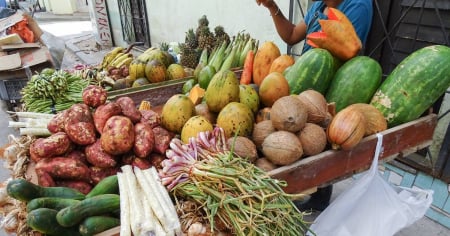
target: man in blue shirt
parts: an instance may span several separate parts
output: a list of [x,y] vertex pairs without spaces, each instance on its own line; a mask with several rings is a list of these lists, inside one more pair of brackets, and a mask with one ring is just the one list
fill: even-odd
[[[296,25],[290,22],[283,14],[277,5],[273,0],[256,0],[258,5],[263,5],[269,10],[275,25],[277,31],[282,40],[288,44],[293,45],[300,42],[305,39],[309,33],[320,31],[321,27],[318,21],[320,19],[327,19],[328,7],[335,8],[343,12],[352,23],[361,42],[364,46],[371,26],[373,13],[372,0],[313,0],[314,2],[306,14],[305,19]],[[328,206],[332,192],[332,185],[319,188],[316,192],[312,194],[310,200],[305,203],[295,202],[298,207],[302,210],[308,210],[312,209],[322,211]],[[312,48],[311,46],[305,43],[302,52],[303,53]]]
[[[320,31],[321,28],[318,22],[319,19],[327,19],[328,7],[333,7],[343,12],[352,23],[363,45],[365,44],[371,25],[373,12],[372,4],[372,0],[313,0],[314,2],[306,14],[305,19],[296,25],[290,22],[283,14],[277,5],[273,0],[256,0],[258,5],[262,4],[269,10],[275,25],[277,31],[282,40],[288,44],[293,45],[304,40],[309,33]],[[312,48],[309,44],[305,44],[303,48],[303,53]]]

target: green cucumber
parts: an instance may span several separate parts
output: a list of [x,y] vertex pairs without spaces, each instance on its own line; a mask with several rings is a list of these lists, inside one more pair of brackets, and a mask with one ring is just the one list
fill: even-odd
[[118,218],[107,216],[92,216],[86,218],[80,223],[79,228],[79,232],[84,236],[89,236],[97,234],[120,225],[120,221]]
[[337,112],[350,105],[356,103],[369,103],[373,95],[380,85],[382,80],[382,69],[379,63],[370,57],[364,56],[356,56],[343,64],[337,71],[332,81],[326,94],[326,98],[327,102],[335,102]]
[[118,194],[119,192],[119,187],[118,182],[117,175],[112,175],[102,179],[86,196],[86,198],[87,198],[103,194]]
[[78,227],[64,227],[59,224],[56,219],[56,214],[57,216],[58,211],[54,209],[44,208],[39,208],[34,210],[33,210],[28,213],[26,218],[27,224],[30,227],[34,230],[47,235],[62,236],[60,235],[69,236],[77,236],[81,235],[79,231]]
[[43,197],[54,197],[74,199],[81,200],[85,198],[85,195],[77,190],[67,187],[43,187],[32,183],[24,179],[18,178],[20,179],[14,179],[8,182],[7,187],[7,191],[8,195],[18,200],[22,201],[27,202],[33,199]]
[[442,45],[434,45],[422,48],[414,52],[401,61],[381,85],[372,98],[370,103],[382,112],[388,123],[388,127],[393,127],[416,119],[422,115],[439,97],[443,95],[450,86],[450,47]]
[[335,60],[331,54],[327,50],[319,48],[315,48],[308,51],[298,58],[294,64],[286,69],[283,74],[288,82],[291,94],[299,94],[308,89],[313,89],[325,95],[333,77],[335,72]]
[[101,215],[113,212],[118,209],[120,209],[120,196],[117,194],[102,194],[85,199],[74,205],[65,208],[59,211],[56,217],[57,220],[60,225],[67,227],[73,226],[78,224],[85,218],[90,216]]
[[67,199],[56,197],[40,197],[42,198],[37,198],[30,200],[27,204],[27,212],[40,208],[47,208],[56,210],[60,210],[64,208],[75,204],[81,201],[79,200],[71,199]]

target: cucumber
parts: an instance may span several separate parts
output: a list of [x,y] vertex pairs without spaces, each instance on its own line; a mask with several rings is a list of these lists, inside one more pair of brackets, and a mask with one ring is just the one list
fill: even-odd
[[56,219],[56,216],[58,212],[57,210],[46,208],[39,208],[29,212],[26,217],[27,225],[33,229],[41,233],[48,235],[61,236],[61,235],[68,236],[77,236],[81,235],[79,231],[78,227],[64,227],[59,224]]
[[56,197],[40,197],[42,198],[37,198],[33,199],[27,203],[27,212],[40,208],[47,208],[56,210],[60,210],[64,208],[75,204],[81,201],[79,200],[71,199],[67,199]]
[[99,195],[104,194],[118,194],[119,192],[119,188],[118,184],[117,175],[112,175],[107,177],[106,177],[99,182],[86,196],[86,198],[88,198]]
[[120,221],[118,218],[107,216],[93,216],[85,218],[80,224],[79,227],[79,232],[84,236],[89,236],[97,234],[112,228],[120,225]]
[[24,179],[14,179],[8,182],[7,187],[7,191],[8,195],[18,200],[22,201],[27,202],[33,199],[43,197],[55,197],[72,199],[81,200],[85,198],[85,195],[77,190],[67,187],[42,187],[38,185],[32,183]]
[[120,209],[120,196],[117,194],[102,194],[85,199],[74,205],[65,208],[59,211],[56,217],[59,224],[65,227],[73,226],[78,224],[84,219],[90,216],[100,215],[113,212],[118,209]]

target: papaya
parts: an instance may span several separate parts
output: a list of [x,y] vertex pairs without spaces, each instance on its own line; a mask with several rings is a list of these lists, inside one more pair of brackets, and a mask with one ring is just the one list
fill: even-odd
[[167,100],[162,109],[161,114],[161,125],[168,130],[175,133],[181,133],[183,127],[187,120],[189,120],[195,113],[195,107],[189,97],[183,94],[175,94]]
[[240,103],[242,103],[246,105],[251,109],[253,113],[255,113],[259,110],[260,102],[259,96],[257,91],[250,85],[246,85],[242,84],[239,86],[240,90],[239,96],[240,98]]
[[217,119],[217,126],[222,127],[227,138],[235,136],[249,136],[252,134],[254,121],[254,114],[247,105],[237,102],[231,102],[225,106],[219,113]]
[[278,72],[283,73],[285,69],[294,64],[295,63],[295,59],[291,56],[286,54],[283,54],[276,58],[272,63],[269,70],[269,73],[274,72]]
[[146,64],[145,71],[145,75],[149,82],[154,83],[160,82],[164,81],[168,79],[166,66],[164,64],[157,60],[151,60]]
[[190,138],[193,137],[197,137],[197,133],[207,131],[212,131],[213,127],[209,120],[205,117],[200,115],[195,115],[197,116],[192,116],[184,125],[181,132],[181,141],[184,143],[188,143]]
[[205,92],[205,96],[204,97],[209,109],[213,112],[220,112],[222,108],[226,106],[229,102],[238,102],[240,98],[239,97],[239,82],[234,72],[230,70],[224,70],[216,73],[211,80]]
[[253,82],[258,85],[260,85],[262,81],[269,73],[270,68],[273,61],[281,55],[280,51],[277,45],[274,43],[270,41],[266,41],[259,47],[254,57],[253,68]]

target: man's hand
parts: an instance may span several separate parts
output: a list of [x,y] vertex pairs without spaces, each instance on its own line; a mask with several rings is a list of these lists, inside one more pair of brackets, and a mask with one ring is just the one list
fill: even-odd
[[273,6],[274,6],[274,1],[272,0],[256,0],[256,2],[258,5],[262,5],[261,4],[267,8],[269,8]]

